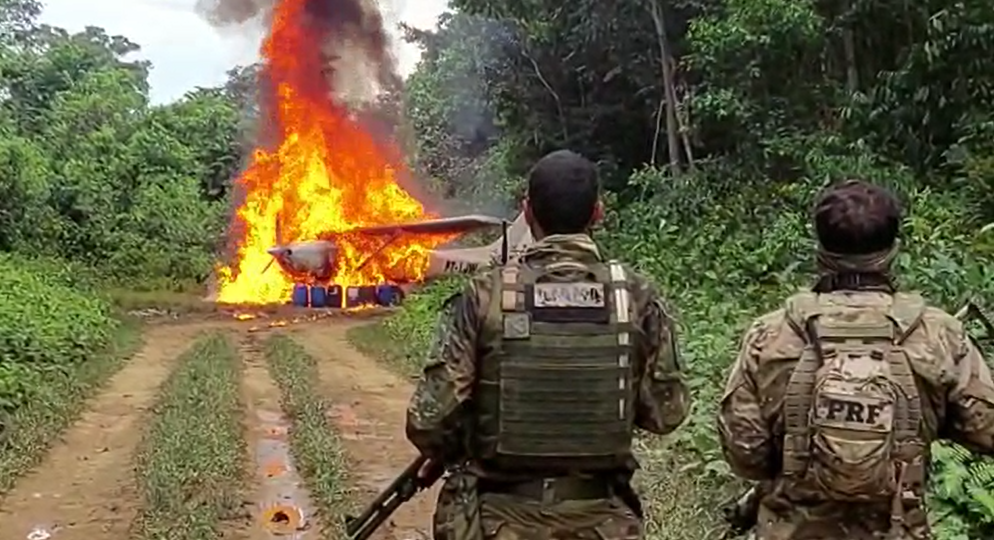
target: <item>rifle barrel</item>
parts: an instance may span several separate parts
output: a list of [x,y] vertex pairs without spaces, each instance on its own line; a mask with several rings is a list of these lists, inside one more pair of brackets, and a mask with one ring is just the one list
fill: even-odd
[[346,522],[346,531],[350,540],[366,540],[380,527],[399,506],[405,502],[402,497],[396,496],[383,503],[378,505],[372,505],[369,511],[365,512],[361,519],[352,519]]
[[350,540],[364,540],[370,537],[377,528],[401,505],[412,497],[418,490],[417,475],[422,466],[427,462],[427,457],[420,456],[409,464],[401,474],[382,492],[369,504],[358,517],[346,517],[346,532]]

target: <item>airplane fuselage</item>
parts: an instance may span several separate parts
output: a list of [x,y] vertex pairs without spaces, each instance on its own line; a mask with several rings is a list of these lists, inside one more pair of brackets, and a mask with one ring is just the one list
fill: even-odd
[[293,243],[274,247],[267,250],[274,258],[282,270],[294,278],[305,282],[316,281],[328,281],[333,275],[337,268],[338,247],[332,242],[323,240],[316,240]]

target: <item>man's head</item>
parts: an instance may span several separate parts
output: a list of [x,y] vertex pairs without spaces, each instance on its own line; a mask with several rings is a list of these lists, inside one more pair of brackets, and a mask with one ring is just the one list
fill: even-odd
[[603,208],[600,198],[600,184],[595,164],[577,153],[566,150],[559,150],[546,155],[537,162],[529,173],[527,192],[524,209],[527,221],[536,240],[552,234],[570,234],[585,233],[603,217]]
[[885,188],[857,180],[848,180],[826,189],[817,200],[814,212],[815,229],[818,241],[824,251],[848,255],[861,255],[884,251],[893,248],[897,239],[902,217],[901,205],[895,196]]

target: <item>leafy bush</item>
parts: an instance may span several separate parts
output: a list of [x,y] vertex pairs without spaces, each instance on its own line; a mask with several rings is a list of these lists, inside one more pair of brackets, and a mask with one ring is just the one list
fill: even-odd
[[0,305],[0,410],[10,411],[31,398],[40,378],[47,371],[67,371],[73,365],[85,361],[108,345],[118,323],[112,316],[109,304],[89,291],[84,283],[76,279],[70,268],[42,270],[40,261],[27,261],[10,255],[0,254],[0,290],[5,291]]

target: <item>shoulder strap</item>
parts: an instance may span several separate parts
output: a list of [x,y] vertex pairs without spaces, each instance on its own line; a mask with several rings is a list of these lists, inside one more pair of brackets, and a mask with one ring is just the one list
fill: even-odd
[[784,475],[788,477],[804,476],[810,455],[809,424],[809,414],[812,406],[816,372],[823,360],[822,352],[813,323],[821,313],[818,294],[810,292],[802,292],[789,297],[785,304],[785,318],[788,324],[799,337],[804,340],[806,346],[792,372],[786,388],[783,409],[785,430],[782,467]]
[[[622,264],[614,259],[607,262],[609,270],[611,285],[611,290],[614,296],[613,303],[615,308],[612,317],[614,323],[622,326],[626,326],[632,322],[632,300],[628,285],[628,277],[627,272]],[[626,332],[622,332],[623,338],[619,336],[619,340],[623,340],[622,345],[629,345],[628,341],[631,336]]]
[[495,348],[499,348],[503,339],[527,337],[529,329],[527,324],[522,327],[520,321],[508,320],[508,313],[513,318],[515,313],[521,310],[524,302],[518,281],[518,268],[514,266],[505,266],[492,268],[490,277],[492,292],[487,311],[488,327],[493,334]]
[[499,305],[501,311],[508,312],[520,310],[523,304],[523,294],[519,289],[520,268],[513,265],[503,267],[499,271],[499,275],[495,280],[495,292],[499,293],[500,302]]
[[923,297],[919,294],[899,293],[894,295],[888,315],[899,329],[894,341],[894,346],[888,358],[892,376],[903,391],[902,401],[903,407],[897,408],[895,416],[895,437],[898,443],[898,458],[905,462],[907,467],[908,481],[914,483],[923,482],[922,461],[924,444],[920,437],[920,427],[923,416],[921,397],[916,383],[913,369],[907,356],[900,347],[904,341],[918,329],[922,322],[927,305]]

